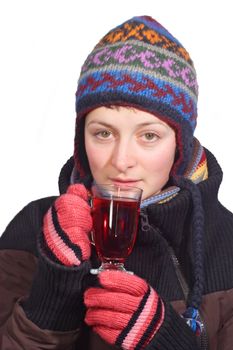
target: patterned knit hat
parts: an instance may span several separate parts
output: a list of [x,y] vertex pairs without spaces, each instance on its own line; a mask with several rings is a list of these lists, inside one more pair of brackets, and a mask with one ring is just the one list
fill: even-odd
[[184,48],[168,31],[152,18],[147,16],[134,17],[113,29],[99,42],[87,58],[82,68],[76,94],[76,110],[77,114],[75,144],[75,157],[76,167],[81,177],[90,172],[89,166],[83,145],[84,116],[89,112],[97,107],[118,105],[123,106],[130,106],[153,114],[169,124],[176,132],[176,138],[178,150],[178,154],[170,175],[183,175],[192,156],[193,142],[193,133],[196,125],[197,111],[197,98],[198,92],[195,69],[188,53]]

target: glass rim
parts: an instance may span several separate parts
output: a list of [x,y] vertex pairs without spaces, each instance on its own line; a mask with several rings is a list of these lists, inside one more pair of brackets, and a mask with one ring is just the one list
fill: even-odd
[[124,198],[128,200],[132,200],[134,201],[141,202],[143,190],[141,188],[133,186],[123,185],[123,186],[116,184],[93,184],[91,187],[91,198],[106,198],[115,199],[116,200],[120,198]]
[[91,189],[93,187],[104,187],[117,188],[115,189],[119,188],[123,190],[125,189],[130,190],[130,189],[140,191],[142,194],[143,190],[143,189],[139,188],[141,187],[127,185],[121,184],[123,185],[118,184],[114,184],[100,183],[95,183],[91,185]]

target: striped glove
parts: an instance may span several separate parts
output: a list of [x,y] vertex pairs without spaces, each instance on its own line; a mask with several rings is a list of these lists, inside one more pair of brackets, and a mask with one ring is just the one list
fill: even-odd
[[87,309],[85,321],[88,325],[93,327],[93,330],[101,336],[104,340],[113,345],[114,344],[125,350],[144,349],[149,343],[159,329],[164,319],[164,306],[162,301],[156,292],[142,279],[137,276],[118,271],[108,271],[100,272],[98,276],[99,282],[101,287],[88,289],[84,295],[84,301]]
[[52,207],[48,211],[44,217],[43,230],[45,240],[52,256],[65,266],[80,265],[82,261],[89,259],[91,250],[88,235],[92,227],[92,221],[90,207],[87,202],[88,198],[86,189],[82,184],[70,185],[66,193],[57,198]]

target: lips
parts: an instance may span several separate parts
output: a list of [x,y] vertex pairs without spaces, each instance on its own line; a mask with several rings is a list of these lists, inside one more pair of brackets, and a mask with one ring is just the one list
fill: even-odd
[[120,179],[116,178],[114,179],[110,179],[113,184],[120,185],[133,185],[137,184],[140,180],[136,179]]

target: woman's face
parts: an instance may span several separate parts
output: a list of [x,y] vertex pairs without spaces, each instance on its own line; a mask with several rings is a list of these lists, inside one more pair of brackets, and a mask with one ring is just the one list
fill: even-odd
[[160,119],[149,113],[135,109],[123,107],[110,108],[100,107],[87,114],[85,121],[85,146],[90,168],[94,179],[98,183],[127,185],[139,187],[143,190],[142,198],[145,199],[155,194],[160,192],[169,179],[169,174],[175,158],[176,142],[175,133],[173,129]]

